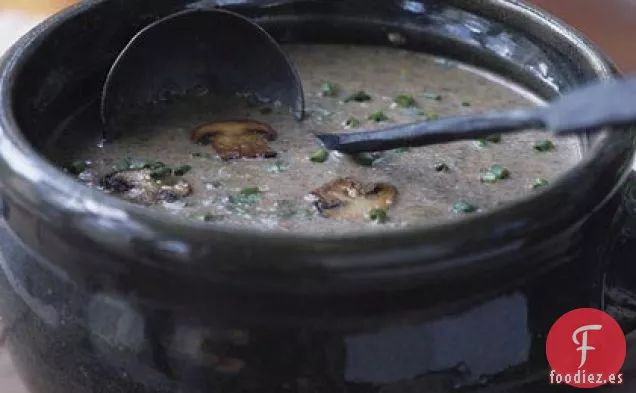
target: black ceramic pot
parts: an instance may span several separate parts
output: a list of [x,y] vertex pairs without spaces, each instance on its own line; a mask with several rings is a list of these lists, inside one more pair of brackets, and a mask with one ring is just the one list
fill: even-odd
[[636,326],[636,273],[625,258],[634,251],[636,194],[629,183],[635,136],[630,130],[612,130],[580,139],[585,159],[546,191],[501,209],[445,225],[380,235],[317,238],[212,228],[179,222],[83,187],[38,155],[55,127],[96,96],[113,59],[138,30],[161,17],[188,7],[222,5],[253,18],[282,42],[332,42],[389,45],[388,32],[402,32],[410,49],[450,57],[498,72],[549,98],[592,79],[610,78],[615,70],[592,45],[554,18],[521,2],[497,0],[351,0],[263,1],[106,0],[86,1],[55,16],[27,35],[5,56],[0,66],[0,181],[4,224],[1,228],[0,312],[9,327],[8,343],[20,372],[34,393],[200,393],[217,392],[390,393],[470,391],[487,392],[548,392],[545,335],[557,317],[576,307],[605,308],[629,331]]

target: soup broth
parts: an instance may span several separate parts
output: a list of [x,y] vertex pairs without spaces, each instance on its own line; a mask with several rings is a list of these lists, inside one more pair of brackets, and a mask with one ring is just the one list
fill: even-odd
[[545,132],[531,131],[476,140],[349,156],[323,150],[311,132],[377,128],[394,124],[428,120],[443,116],[491,109],[533,105],[542,102],[527,91],[478,70],[432,56],[390,48],[336,45],[287,45],[285,49],[297,67],[305,89],[307,117],[300,123],[276,103],[255,103],[238,98],[232,110],[220,109],[219,103],[204,95],[161,107],[142,124],[112,143],[100,145],[101,128],[95,105],[79,113],[57,131],[47,147],[48,156],[88,186],[184,218],[225,225],[295,232],[328,233],[395,228],[424,224],[486,210],[540,190],[581,158],[576,139],[551,139]]

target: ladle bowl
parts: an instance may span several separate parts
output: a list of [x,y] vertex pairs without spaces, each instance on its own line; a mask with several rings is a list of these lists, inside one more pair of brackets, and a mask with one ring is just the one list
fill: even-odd
[[264,30],[246,18],[230,11],[213,8],[196,8],[175,13],[150,24],[135,35],[118,56],[109,72],[101,94],[101,114],[105,129],[105,139],[110,140],[117,137],[131,125],[147,114],[147,109],[154,104],[202,94],[217,97],[220,102],[233,102],[228,99],[238,95],[248,97],[258,101],[279,102],[290,109],[291,114],[298,120],[303,119],[304,105],[302,83],[293,65],[272,37]]

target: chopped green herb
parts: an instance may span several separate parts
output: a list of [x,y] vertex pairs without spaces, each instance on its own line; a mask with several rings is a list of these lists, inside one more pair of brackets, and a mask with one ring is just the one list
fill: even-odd
[[492,134],[490,135],[489,135],[484,138],[487,142],[496,143],[500,143],[501,139],[501,135],[499,134]]
[[502,180],[508,178],[510,174],[509,170],[501,165],[496,164],[491,166],[490,171],[496,175],[498,179]]
[[186,173],[192,169],[191,165],[183,164],[174,168],[173,172],[175,176],[182,176]]
[[388,219],[388,213],[386,209],[378,208],[374,208],[369,211],[368,215],[369,219],[376,222],[377,223],[383,223],[387,221]]
[[503,180],[509,177],[510,173],[508,169],[500,165],[496,164],[490,167],[486,172],[482,174],[480,179],[484,183],[494,183],[498,181]]
[[85,161],[78,160],[73,162],[65,168],[67,172],[73,175],[78,175],[85,171],[87,167],[87,165]]
[[380,163],[386,160],[388,160],[408,151],[408,147],[403,148],[398,148],[384,152],[368,152],[352,154],[350,157],[356,163],[363,166],[371,167]]
[[401,107],[405,108],[412,107],[416,105],[416,102],[412,95],[405,94],[401,94],[394,98],[394,103]]
[[217,215],[209,213],[202,213],[204,214],[199,214],[192,216],[193,219],[206,222],[220,221],[226,218],[222,215]]
[[270,107],[264,107],[259,110],[260,114],[267,115],[272,113],[273,111],[274,110]]
[[315,151],[310,155],[310,160],[315,163],[323,163],[327,160],[329,156],[329,152],[324,149],[320,149]]
[[472,213],[477,211],[477,207],[474,205],[468,202],[464,201],[461,201],[454,204],[451,209],[452,212],[457,214],[462,213]]
[[155,169],[154,168],[150,174],[150,177],[155,180],[160,180],[165,178],[171,175],[173,170],[167,167],[161,167],[159,168]]
[[482,183],[486,183],[491,184],[495,183],[498,181],[497,177],[494,173],[490,172],[486,172],[481,175],[480,180]]
[[382,111],[377,111],[372,113],[371,113],[368,118],[370,120],[376,122],[381,122],[385,121],[389,119]]
[[359,127],[361,123],[360,120],[355,117],[351,116],[349,117],[348,117],[344,124],[345,124],[345,127],[350,128],[357,128]]
[[535,150],[539,152],[546,152],[551,150],[555,147],[552,141],[548,139],[538,140],[534,145],[534,150]]
[[354,161],[360,165],[366,166],[370,167],[379,162],[385,158],[385,154],[378,152],[367,152],[361,153],[351,155],[351,157]]
[[281,173],[287,171],[289,168],[289,163],[283,160],[276,160],[274,164],[267,169],[268,172],[273,173]]
[[434,165],[434,167],[435,171],[440,172],[446,172],[450,170],[449,166],[446,163],[442,162],[436,162]]
[[262,195],[260,189],[257,187],[246,187],[241,190],[237,195],[230,196],[228,199],[230,203],[237,204],[254,204],[262,199]]
[[439,114],[435,112],[428,112],[423,110],[419,110],[417,114],[421,116],[424,116],[426,120],[435,120],[439,119]]
[[238,195],[230,196],[229,198],[229,202],[233,204],[244,205],[249,205],[254,204],[258,202],[262,199],[262,195],[256,194],[258,195],[248,195],[250,196],[242,195]]
[[198,157],[202,157],[203,155],[202,153],[198,152],[194,152],[189,155],[193,158]]
[[148,168],[153,169],[153,170],[160,169],[166,167],[166,165],[162,162],[157,161],[159,162],[154,162],[149,164]]
[[501,140],[501,135],[499,134],[492,134],[485,137],[481,138],[480,138],[476,141],[475,142],[477,146],[482,147],[486,147],[490,143],[498,144]]
[[461,104],[461,106],[466,107],[467,107],[471,106],[471,102],[467,101],[462,101]]
[[112,168],[117,171],[122,171],[127,170],[130,168],[130,164],[127,159],[122,159],[113,164]]
[[422,94],[422,98],[423,97],[430,100],[439,101],[442,99],[442,96],[439,94],[432,92],[426,92]]
[[248,196],[257,195],[261,193],[260,189],[257,187],[245,187],[238,193],[241,195]]
[[532,183],[532,188],[534,189],[546,187],[549,183],[547,180],[540,178],[536,178],[533,184]]
[[359,102],[364,102],[369,101],[371,100],[371,96],[369,94],[362,90],[361,90],[351,94],[344,99],[344,102],[347,103],[352,101]]
[[129,160],[128,165],[128,169],[130,169],[135,170],[148,168],[151,164],[151,162],[147,160],[139,158],[133,158]]
[[322,84],[321,89],[321,95],[325,97],[334,97],[338,95],[339,91],[338,87],[335,83],[327,81],[326,81]]

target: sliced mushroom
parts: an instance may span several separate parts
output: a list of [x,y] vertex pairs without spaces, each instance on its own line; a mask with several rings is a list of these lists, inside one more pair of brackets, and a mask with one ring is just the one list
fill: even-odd
[[140,169],[136,170],[126,170],[113,172],[103,177],[101,183],[102,187],[124,199],[137,203],[147,205],[151,205],[162,201],[169,202],[174,202],[191,194],[192,190],[190,184],[180,177],[168,176],[159,179],[153,178],[153,170],[149,169]]
[[355,179],[347,177],[334,180],[311,192],[311,195],[318,199],[315,204],[318,210],[323,217],[347,220],[358,220],[367,218],[370,211],[374,209],[388,209],[394,202],[398,193],[396,188],[390,184],[382,183],[376,183],[365,185]]
[[267,124],[258,121],[250,120],[236,120],[232,121],[219,121],[206,124],[195,129],[191,135],[191,140],[197,143],[210,144],[223,160],[228,160],[242,158],[269,158],[276,157],[277,153],[269,148],[268,142],[276,139],[277,135],[276,131]]

